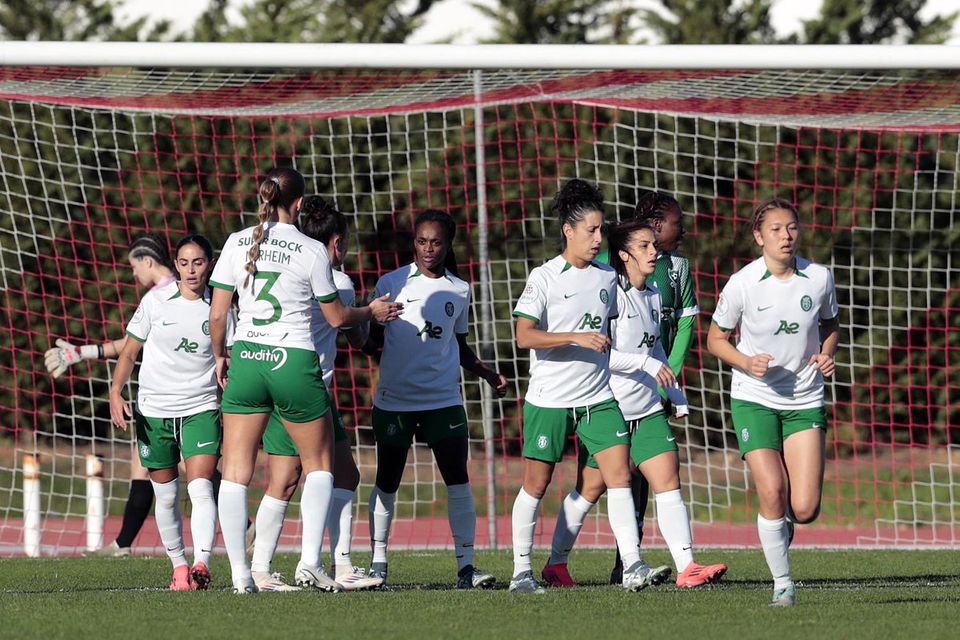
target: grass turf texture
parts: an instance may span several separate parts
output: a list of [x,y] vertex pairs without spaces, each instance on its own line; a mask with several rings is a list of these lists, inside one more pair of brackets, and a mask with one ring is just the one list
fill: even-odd
[[[879,639],[905,634],[924,639],[955,637],[960,588],[957,553],[934,551],[795,551],[791,554],[798,585],[798,606],[785,609],[767,607],[772,587],[760,549],[741,551],[707,550],[698,555],[699,562],[726,562],[731,568],[722,584],[694,590],[679,590],[669,584],[634,594],[606,585],[613,553],[583,549],[572,554],[570,568],[583,587],[522,596],[506,592],[512,560],[508,552],[479,552],[478,565],[499,577],[498,590],[463,592],[454,589],[455,567],[450,552],[396,552],[391,554],[390,575],[394,591],[344,594],[301,593],[236,596],[229,592],[229,567],[222,554],[213,560],[214,585],[210,592],[166,593],[171,568],[166,558],[7,559],[0,562],[0,638],[111,638],[246,637],[427,638],[431,637],[482,638],[696,637],[727,638],[766,637],[788,638],[834,637]],[[297,557],[284,553],[274,565],[291,577]],[[665,551],[647,552],[650,563],[670,563]],[[547,552],[537,550],[534,566],[539,570]]]

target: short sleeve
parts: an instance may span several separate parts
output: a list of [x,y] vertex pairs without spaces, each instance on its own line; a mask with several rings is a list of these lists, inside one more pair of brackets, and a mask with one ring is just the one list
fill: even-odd
[[527,318],[539,324],[546,308],[547,292],[546,283],[541,270],[535,269],[530,275],[523,291],[513,311],[513,316]]
[[319,302],[330,302],[338,298],[338,291],[334,281],[332,267],[325,249],[321,246],[315,257],[310,273],[310,281],[313,294]]
[[739,324],[743,311],[743,297],[740,288],[735,280],[731,279],[725,286],[718,299],[717,306],[713,315],[713,320],[723,331],[731,331]]
[[151,296],[148,295],[143,298],[134,315],[126,328],[126,334],[137,341],[142,343],[146,341],[150,332],[152,321],[152,312]]
[[236,327],[236,319],[232,307],[227,314],[226,323],[225,346],[230,349],[235,341]]
[[678,266],[681,292],[679,304],[675,314],[677,318],[696,315],[699,311],[689,260],[683,257]]
[[835,284],[834,278],[831,271],[826,270],[826,280],[824,293],[821,301],[820,312],[819,316],[821,320],[833,320],[839,316],[839,309],[836,297]]
[[464,296],[464,304],[462,309],[455,322],[455,333],[458,335],[467,335],[469,332],[468,323],[471,297],[468,289]]
[[235,255],[238,249],[233,240],[232,234],[223,249],[218,260],[214,265],[214,269],[209,281],[209,286],[229,291],[234,291],[237,285],[235,272],[233,268],[233,263],[235,259]]
[[344,286],[338,287],[338,293],[340,300],[344,306],[353,306],[356,299],[355,290],[351,279],[348,285],[345,281]]
[[619,287],[615,279],[613,285],[609,291],[610,293],[608,303],[608,318],[612,320],[619,317],[620,313],[619,306]]

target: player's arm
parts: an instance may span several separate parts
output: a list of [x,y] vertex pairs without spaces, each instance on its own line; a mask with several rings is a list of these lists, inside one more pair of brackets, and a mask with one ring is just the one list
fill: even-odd
[[227,344],[228,319],[231,313],[231,307],[234,291],[217,287],[212,290],[209,320],[211,347],[216,363],[216,375],[218,383],[221,388],[225,387],[227,381],[228,361]]
[[109,394],[110,410],[113,424],[122,430],[126,430],[128,421],[133,415],[130,405],[123,397],[122,392],[128,381],[135,366],[137,356],[141,348],[141,341],[131,338],[126,340],[125,344],[120,353],[113,374],[112,382]]
[[826,320],[821,320],[819,327],[819,332],[821,347],[820,352],[812,356],[809,361],[809,364],[815,366],[825,376],[829,377],[834,373],[835,367],[835,363],[834,359],[839,343],[839,317]]
[[603,353],[609,350],[610,340],[607,335],[597,332],[549,332],[538,328],[538,322],[531,318],[518,315],[516,323],[516,339],[518,347],[524,349],[544,349],[575,345]]
[[98,359],[112,359],[117,357],[121,351],[127,339],[125,337],[120,339],[106,342],[84,345],[75,345],[63,339],[57,339],[54,347],[46,351],[44,355],[45,366],[53,378],[58,378],[65,372],[67,368],[83,360]]
[[738,368],[757,377],[763,377],[768,370],[769,362],[773,360],[773,356],[767,353],[749,356],[739,351],[729,340],[733,330],[720,327],[715,321],[710,324],[707,340],[707,348],[710,353],[725,363],[733,367]]
[[461,367],[483,379],[494,388],[498,397],[505,397],[508,387],[508,381],[505,376],[487,366],[484,362],[480,360],[472,349],[467,343],[467,334],[456,334],[459,350],[459,359]]
[[682,371],[683,365],[692,345],[694,333],[695,316],[692,315],[679,318],[677,322],[677,329],[668,359],[668,362],[672,370],[678,374]]
[[[643,354],[622,351],[613,347],[610,352],[610,370],[629,374],[640,369],[655,379],[660,387],[666,388],[675,384],[676,378],[666,361],[665,357],[657,358],[655,354]],[[663,353],[661,348],[659,353]]]

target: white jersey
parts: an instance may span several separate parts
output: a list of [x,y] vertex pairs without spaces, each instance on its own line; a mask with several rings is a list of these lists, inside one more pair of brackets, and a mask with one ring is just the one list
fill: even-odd
[[820,352],[819,322],[836,318],[839,313],[832,273],[827,268],[797,256],[795,274],[784,281],[771,275],[761,257],[731,276],[723,290],[712,319],[722,330],[731,331],[739,325],[738,351],[750,356],[767,353],[773,356],[766,374],[761,379],[735,367],[733,371],[731,398],[754,402],[773,408],[791,410],[817,407],[823,404],[823,376],[816,368],[808,364],[811,357]]
[[[323,380],[326,387],[329,391],[332,385],[337,348],[337,341],[338,329],[333,328],[326,319],[322,312],[319,302],[314,301],[311,306],[311,324],[313,344],[318,356],[323,375]],[[346,306],[353,306],[355,299],[355,291],[351,278],[340,270],[333,270],[333,276],[341,302]]]
[[[143,344],[143,355],[138,377],[137,409],[143,416],[162,418],[183,417],[218,408],[218,387],[215,375],[215,364],[209,332],[210,295],[208,290],[200,299],[188,300],[182,296],[176,281],[153,289],[145,295],[126,329],[127,335]],[[227,335],[233,332],[233,321],[231,313],[228,317]]]
[[[549,332],[594,332],[607,334],[609,321],[617,315],[617,293],[616,272],[608,265],[592,262],[583,269],[572,267],[561,255],[532,270],[523,293],[515,306],[513,315],[530,319],[538,324],[538,329]],[[546,349],[532,349],[530,364],[530,379],[525,399],[536,406],[548,408],[570,408],[591,405],[611,399],[609,355],[573,344]]]
[[462,405],[459,346],[456,335],[467,335],[470,298],[470,287],[466,282],[448,272],[440,278],[431,278],[422,274],[414,263],[382,276],[377,283],[374,297],[390,294],[389,300],[403,304],[403,314],[384,326],[384,345],[380,365],[380,379],[374,403],[379,408],[390,411],[419,411]]
[[[626,282],[626,289],[620,289],[618,296],[618,316],[611,324],[612,349],[610,357],[611,387],[626,420],[638,420],[663,409],[655,376],[663,366],[669,366],[661,341],[661,298],[658,290],[649,279],[644,289],[635,289]],[[680,388],[673,387],[665,391],[680,413],[687,403]]]
[[244,287],[248,274],[245,268],[252,242],[253,227],[231,234],[224,247],[210,280],[211,286],[239,293],[239,317],[235,340],[253,342],[257,344],[314,350],[310,323],[313,298],[325,303],[337,298],[337,290],[326,248],[323,244],[306,236],[289,223],[270,222],[264,225],[264,237],[256,264],[257,270]]

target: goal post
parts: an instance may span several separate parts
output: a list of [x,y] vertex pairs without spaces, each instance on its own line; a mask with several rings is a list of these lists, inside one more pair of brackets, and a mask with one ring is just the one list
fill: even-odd
[[[688,233],[680,252],[690,258],[700,306],[696,340],[681,375],[692,405],[689,418],[673,423],[681,446],[681,478],[699,545],[752,545],[757,502],[736,446],[729,415],[729,371],[705,351],[705,334],[720,290],[730,274],[756,256],[746,224],[754,204],[775,194],[797,203],[803,219],[802,253],[833,270],[842,312],[837,374],[827,385],[831,405],[822,516],[798,535],[798,543],[822,546],[956,546],[960,532],[953,496],[960,488],[958,388],[960,384],[960,279],[957,169],[960,158],[960,78],[954,73],[960,54],[948,47],[811,47],[506,47],[124,43],[7,43],[0,45],[0,320],[0,540],[0,555],[21,553],[38,517],[41,540],[30,534],[29,548],[47,554],[76,554],[101,533],[85,526],[90,494],[104,507],[103,540],[116,535],[128,485],[130,436],[110,426],[107,392],[113,363],[84,362],[53,382],[43,369],[43,353],[60,337],[84,344],[120,337],[141,295],[126,264],[126,246],[141,231],[164,233],[172,247],[184,233],[204,233],[219,248],[229,233],[253,223],[258,179],[274,164],[294,165],[307,179],[308,191],[330,197],[349,216],[353,233],[345,269],[360,292],[371,291],[378,277],[411,260],[411,220],[425,206],[449,210],[458,221],[457,259],[472,288],[471,345],[512,379],[507,399],[494,398],[468,373],[462,382],[471,434],[471,474],[480,514],[478,546],[510,545],[509,510],[521,479],[519,416],[529,354],[516,348],[510,312],[531,270],[558,251],[559,228],[550,215],[550,199],[564,179],[578,176],[599,184],[608,202],[608,221],[630,216],[640,188],[664,190],[680,201]],[[376,465],[369,409],[378,369],[364,354],[341,350],[333,389],[361,468],[356,541],[364,547],[366,502]],[[400,492],[393,542],[401,547],[450,545],[443,485],[428,449],[416,446]],[[550,488],[536,543],[547,544],[557,503],[574,484],[575,461],[567,457]],[[584,545],[613,544],[604,519],[596,514],[580,536]],[[149,525],[135,544],[144,550],[160,544]],[[87,456],[103,464],[88,495]],[[296,544],[296,522],[284,531],[282,544]],[[645,541],[661,545],[655,526],[647,526]],[[253,487],[264,488],[261,465]]]

